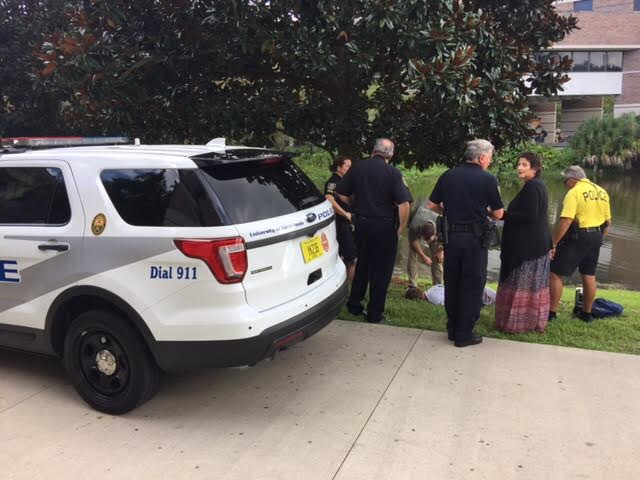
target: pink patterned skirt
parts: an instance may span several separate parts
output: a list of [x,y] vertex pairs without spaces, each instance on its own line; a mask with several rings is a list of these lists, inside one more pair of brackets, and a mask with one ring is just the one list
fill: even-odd
[[526,261],[511,272],[505,281],[500,283],[497,290],[495,315],[497,329],[509,333],[519,333],[531,331],[543,332],[547,325],[550,306],[549,283],[550,260],[547,253],[537,259]]

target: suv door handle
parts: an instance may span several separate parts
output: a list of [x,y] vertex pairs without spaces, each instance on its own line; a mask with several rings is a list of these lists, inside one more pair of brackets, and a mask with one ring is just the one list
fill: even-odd
[[57,244],[42,244],[38,245],[38,249],[42,251],[51,250],[59,252],[69,251],[70,245],[66,243],[59,243]]

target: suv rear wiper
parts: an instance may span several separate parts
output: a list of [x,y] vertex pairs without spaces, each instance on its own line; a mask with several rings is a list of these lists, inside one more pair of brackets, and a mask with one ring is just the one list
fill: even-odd
[[300,200],[299,205],[301,208],[307,205],[313,204],[313,203],[319,201],[320,197],[313,195],[315,196],[308,196]]

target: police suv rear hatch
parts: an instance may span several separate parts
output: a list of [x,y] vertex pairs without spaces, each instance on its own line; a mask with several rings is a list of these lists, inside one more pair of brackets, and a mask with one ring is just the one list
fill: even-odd
[[242,283],[245,290],[248,304],[260,312],[290,301],[310,291],[323,283],[334,273],[338,260],[338,250],[335,234],[334,214],[330,205],[307,176],[292,162],[288,155],[271,151],[251,149],[235,149],[220,153],[212,153],[191,157],[197,164],[218,205],[220,211],[226,216],[225,223],[233,225],[244,239],[247,252],[247,270]]

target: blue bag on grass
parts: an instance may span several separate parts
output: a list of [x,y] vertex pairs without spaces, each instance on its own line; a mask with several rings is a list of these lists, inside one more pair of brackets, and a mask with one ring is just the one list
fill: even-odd
[[622,314],[624,310],[623,306],[615,302],[601,298],[596,298],[593,304],[592,309],[592,314],[594,318],[602,318],[612,316],[616,316]]

